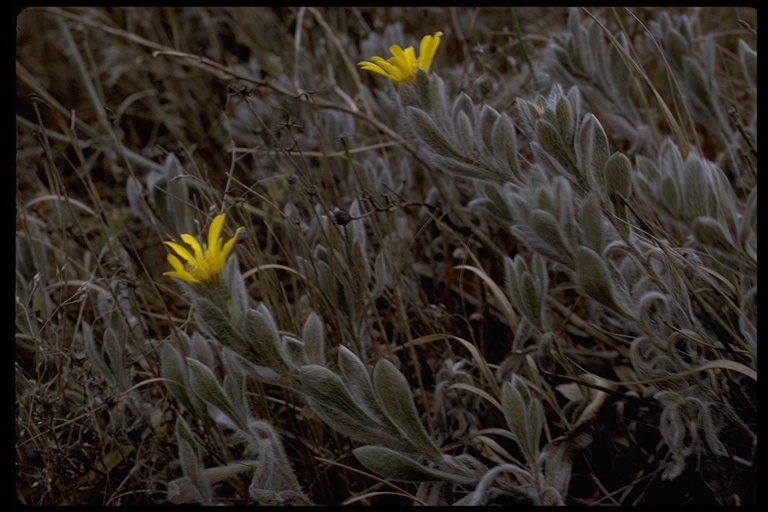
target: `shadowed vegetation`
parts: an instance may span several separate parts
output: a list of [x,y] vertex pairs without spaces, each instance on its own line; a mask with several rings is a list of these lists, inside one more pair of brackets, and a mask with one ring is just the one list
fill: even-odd
[[[742,8],[208,8],[33,8],[18,13],[16,38],[15,425],[15,503],[30,505],[295,504],[342,505],[755,505],[757,430],[756,10]],[[372,58],[393,59],[397,72],[370,73]]]

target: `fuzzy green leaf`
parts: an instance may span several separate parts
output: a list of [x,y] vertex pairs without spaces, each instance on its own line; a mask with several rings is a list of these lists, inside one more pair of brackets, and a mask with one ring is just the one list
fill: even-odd
[[606,306],[617,311],[623,311],[617,302],[615,296],[614,289],[608,268],[602,257],[594,251],[585,246],[581,246],[577,249],[575,261],[576,265],[577,278],[579,285],[585,294]]
[[622,153],[616,152],[608,158],[605,164],[604,173],[604,188],[609,197],[616,195],[620,196],[626,199],[630,197],[631,191],[631,161]]
[[193,412],[197,412],[197,408],[193,404],[187,392],[189,385],[188,371],[183,358],[177,349],[171,343],[165,342],[162,347],[160,356],[161,362],[161,376],[166,379],[165,383],[172,394],[186,409]]
[[539,209],[533,209],[529,216],[529,223],[541,240],[554,250],[560,257],[559,261],[567,262],[573,260],[573,254],[571,249],[565,242],[560,225],[555,217],[547,211]]
[[195,359],[210,367],[215,367],[215,357],[211,348],[211,341],[206,339],[196,330],[188,339],[189,355]]
[[127,389],[128,385],[128,377],[124,360],[124,342],[111,326],[105,330],[103,337],[103,346],[102,355],[106,365],[109,370],[109,376],[121,391]]
[[340,377],[330,370],[322,366],[314,365],[307,365],[302,367],[300,377],[305,393],[322,405],[339,411],[360,424],[370,423],[370,418],[355,402]]
[[565,142],[568,143],[572,142],[576,129],[576,123],[577,121],[572,107],[569,101],[565,97],[561,97],[555,104],[555,114],[558,126],[563,134]]
[[270,311],[262,304],[258,309],[251,309],[247,312],[244,327],[244,336],[250,346],[249,353],[262,362],[253,361],[269,367],[281,375],[288,376],[294,371],[286,357],[278,330]]
[[202,504],[210,504],[212,493],[212,489],[210,484],[201,465],[198,444],[185,420],[178,416],[175,427],[175,433],[179,450],[179,458],[182,469],[186,477],[190,480],[198,494],[195,498],[188,497],[194,499],[199,499]]
[[579,213],[583,236],[588,247],[597,253],[601,253],[604,248],[605,242],[604,217],[603,212],[596,194],[590,191],[581,205]]
[[441,453],[428,434],[421,422],[413,400],[410,385],[394,364],[385,359],[380,359],[374,368],[373,375],[373,384],[378,401],[391,421],[401,429],[407,438],[427,456],[434,460],[441,460]]
[[601,125],[597,119],[593,114],[589,113],[585,117],[581,124],[578,136],[575,142],[575,148],[579,170],[581,174],[588,182],[596,184],[599,186],[605,181],[602,175],[606,161],[608,157],[608,139]]
[[515,178],[519,179],[522,175],[520,168],[517,141],[514,124],[507,114],[503,113],[494,122],[491,134],[490,146],[497,161],[502,162],[507,168],[510,174],[510,178]]
[[462,111],[457,114],[454,127],[455,132],[458,134],[458,139],[463,149],[467,154],[471,154],[475,153],[474,130],[469,117]]
[[409,106],[406,110],[408,118],[412,123],[418,136],[426,145],[431,150],[440,155],[456,157],[461,157],[455,149],[459,144],[454,140],[449,140],[447,135],[438,127],[433,118],[423,111]]
[[244,432],[248,432],[247,421],[247,412],[242,408],[238,408],[238,404],[231,401],[224,393],[211,369],[193,358],[186,358],[189,374],[189,380],[191,389],[203,400],[219,409],[225,414]]
[[349,392],[359,405],[370,415],[383,425],[390,429],[394,426],[382,410],[376,398],[368,369],[356,354],[341,344],[338,349],[338,362],[341,373],[348,384]]
[[562,138],[560,130],[549,122],[541,119],[536,124],[536,140],[542,149],[550,158],[555,160],[562,168],[567,170],[569,174],[576,174],[576,167],[573,158],[573,150],[566,145]]
[[311,312],[306,321],[302,329],[302,338],[304,345],[304,349],[308,363],[312,364],[321,365],[325,365],[325,341],[323,321],[321,317],[316,312]]
[[363,446],[352,450],[355,457],[367,468],[384,477],[395,481],[414,482],[435,482],[446,481],[461,484],[473,484],[475,479],[429,468],[403,454],[381,446]]
[[290,335],[285,335],[283,338],[283,345],[284,353],[288,360],[295,366],[302,366],[308,364],[304,342]]
[[195,312],[196,318],[199,324],[207,334],[219,340],[222,344],[242,353],[247,353],[249,346],[243,338],[241,333],[233,326],[229,317],[225,314],[223,310],[212,301],[200,295],[196,295],[193,300],[196,307]]
[[476,137],[475,141],[477,149],[486,155],[492,148],[492,134],[493,128],[500,117],[500,114],[494,109],[485,103],[481,108],[478,120],[476,124]]
[[727,232],[725,228],[714,218],[705,216],[700,216],[695,219],[692,226],[693,235],[696,240],[704,245],[718,249],[727,253],[735,253],[736,251],[732,238]]
[[[206,468],[202,471],[205,479],[211,484],[215,484],[229,479],[235,477],[244,472],[249,471],[260,462],[257,460],[241,460],[224,466],[219,466]],[[198,501],[200,498],[194,484],[190,478],[185,476],[168,482],[167,489],[167,497],[170,502],[174,504],[186,504]]]
[[358,405],[338,375],[325,367],[313,365],[308,365],[301,368],[301,378],[302,388],[307,396],[308,402],[314,412],[330,426],[341,433],[357,440],[369,443],[379,443],[400,449],[408,449],[410,445],[398,438],[399,432],[390,433],[385,431],[380,424],[362,409]]
[[677,184],[673,179],[666,175],[662,180],[660,190],[661,196],[655,199],[659,202],[669,211],[673,213],[678,213],[681,209],[681,194]]
[[374,299],[378,298],[384,290],[386,286],[390,285],[391,281],[387,268],[386,260],[383,252],[379,252],[376,257],[374,264],[374,272],[375,280],[374,285],[370,293],[371,298]]
[[539,445],[543,424],[543,410],[539,401],[532,396],[525,382],[518,375],[514,374],[511,381],[502,383],[501,402],[504,415],[511,432],[520,446],[527,461],[532,464],[536,463],[540,449]]

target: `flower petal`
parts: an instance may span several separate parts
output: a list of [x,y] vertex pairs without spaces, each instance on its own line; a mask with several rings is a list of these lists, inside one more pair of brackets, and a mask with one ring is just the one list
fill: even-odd
[[420,47],[419,66],[423,71],[429,71],[433,59],[435,55],[443,33],[439,31],[432,35],[425,35],[422,39]]
[[380,57],[372,57],[373,63],[383,70],[384,73],[380,73],[388,77],[399,81],[402,75],[400,70],[389,61],[384,59]]
[[363,69],[374,72],[381,75],[391,79],[392,75],[384,70],[379,66],[371,62],[361,62],[357,64]]
[[175,242],[165,241],[164,243],[173,249],[176,253],[187,261],[191,264],[195,264],[197,260],[186,248]]
[[243,227],[239,227],[236,231],[234,236],[228,240],[221,251],[222,265],[230,253],[237,239],[240,232],[245,230]]
[[361,68],[387,77],[397,82],[411,81],[419,69],[429,71],[443,33],[438,31],[431,35],[426,35],[422,38],[419,50],[419,54],[417,58],[413,45],[403,49],[400,45],[394,44],[389,47],[392,57],[386,60],[378,56],[372,57],[370,61],[362,61],[357,63]]
[[[221,234],[226,215],[221,213],[213,219],[209,228],[206,245],[201,246],[200,242],[190,234],[182,234],[181,239],[192,248],[192,252],[178,243],[170,241],[165,242],[178,256],[169,253],[167,258],[173,270],[163,273],[194,284],[204,284],[219,275],[236,241],[238,234],[245,228],[239,227],[234,236],[226,242],[221,238]],[[181,260],[186,260],[186,266]]]
[[194,284],[198,284],[201,282],[186,270],[184,266],[181,262],[176,256],[170,254],[166,257],[168,261],[175,270],[173,271],[168,271],[163,274],[169,276],[176,277]]
[[218,214],[213,220],[209,229],[207,250],[209,255],[213,255],[214,259],[218,254],[218,250],[217,241],[219,240],[226,214]]
[[182,234],[181,237],[183,241],[193,249],[194,253],[194,257],[195,261],[201,261],[204,259],[204,255],[203,250],[199,242],[196,238],[189,234]]

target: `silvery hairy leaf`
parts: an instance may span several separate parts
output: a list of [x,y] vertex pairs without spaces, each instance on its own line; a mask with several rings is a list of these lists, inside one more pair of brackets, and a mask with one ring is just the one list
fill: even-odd
[[302,329],[302,339],[308,364],[324,365],[326,363],[325,358],[325,343],[324,326],[322,318],[316,312],[311,312],[307,318]]
[[195,359],[190,358],[186,358],[189,374],[190,387],[201,399],[217,408],[221,411],[241,430],[247,432],[247,412],[241,403],[235,403],[226,396],[211,369]]
[[182,469],[185,475],[193,485],[197,495],[195,496],[183,496],[177,495],[175,499],[184,499],[184,501],[198,501],[204,504],[210,504],[213,492],[210,483],[206,476],[201,464],[198,444],[193,435],[186,422],[182,417],[178,417],[175,426],[175,431],[177,442],[179,449],[179,456]]
[[249,344],[249,354],[260,360],[255,362],[271,368],[281,375],[286,376],[290,375],[293,369],[285,356],[281,338],[271,313],[263,304],[257,309],[250,309],[247,313],[243,328],[243,336]]
[[447,481],[459,484],[469,484],[474,483],[475,479],[460,475],[430,468],[401,453],[384,447],[371,445],[359,447],[353,450],[353,454],[364,466],[378,474],[394,481],[417,482]]
[[602,257],[594,251],[585,246],[582,246],[577,249],[575,258],[577,277],[577,281],[585,294],[607,307],[616,311],[623,312],[623,308],[617,302],[613,284],[608,268]]
[[538,458],[540,449],[539,444],[543,426],[543,409],[540,401],[531,395],[527,384],[515,373],[510,381],[504,382],[502,386],[501,401],[504,416],[510,429],[529,464],[535,465]]
[[174,397],[188,410],[192,412],[198,412],[186,390],[190,387],[188,372],[184,358],[176,347],[170,341],[163,344],[160,355],[161,365],[161,369],[160,374],[165,380],[166,385]]
[[609,157],[605,163],[603,174],[604,178],[603,186],[609,197],[617,195],[626,199],[630,197],[631,191],[631,180],[632,176],[631,163],[624,153],[616,152]]
[[410,385],[394,364],[385,359],[380,359],[374,367],[373,376],[373,385],[379,403],[391,421],[400,428],[407,438],[427,456],[434,460],[440,460],[442,454],[429,436],[421,422],[414,403]]
[[362,442],[382,444],[399,449],[408,449],[411,445],[400,439],[398,432],[389,432],[375,419],[360,407],[338,375],[325,367],[313,365],[307,365],[300,368],[300,376],[302,388],[313,411],[325,422],[331,427],[343,434]]
[[579,129],[578,136],[574,141],[575,145],[574,149],[576,154],[577,162],[577,166],[581,174],[592,187],[600,186],[604,183],[603,174],[604,166],[609,154],[608,141],[607,137],[601,125],[597,119],[593,114],[589,113],[584,118]]
[[531,226],[540,239],[548,245],[554,253],[558,255],[557,261],[565,263],[569,262],[573,260],[573,253],[564,238],[561,226],[556,218],[550,212],[540,209],[535,209],[531,211],[528,219]]
[[605,246],[605,230],[604,225],[605,219],[598,197],[594,192],[588,193],[580,207],[579,218],[585,243],[591,249],[597,253],[602,253]]
[[376,397],[371,380],[369,370],[356,354],[341,344],[338,350],[338,362],[341,373],[348,386],[347,388],[352,396],[360,406],[372,417],[382,424],[389,428],[394,429],[394,425],[392,423],[383,411]]

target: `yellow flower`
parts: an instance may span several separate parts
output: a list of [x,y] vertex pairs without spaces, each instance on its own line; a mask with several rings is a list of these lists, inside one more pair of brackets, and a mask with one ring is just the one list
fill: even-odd
[[233,247],[238,235],[245,228],[239,227],[234,236],[225,242],[220,236],[226,215],[221,213],[214,218],[209,229],[207,245],[201,245],[196,238],[188,234],[181,234],[182,240],[193,249],[193,254],[180,244],[170,241],[163,242],[170,247],[182,258],[186,261],[186,267],[176,255],[170,254],[166,258],[174,270],[163,274],[181,279],[193,284],[204,284],[219,275]]
[[377,73],[398,82],[408,81],[412,80],[418,69],[428,72],[440,42],[443,33],[438,31],[433,35],[425,35],[421,40],[419,57],[417,59],[413,46],[409,47],[404,50],[398,45],[389,46],[393,56],[387,60],[378,56],[373,56],[370,61],[362,61],[357,63],[361,68]]

